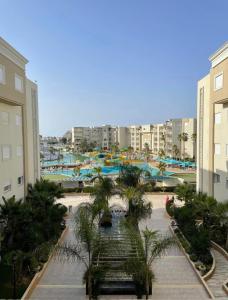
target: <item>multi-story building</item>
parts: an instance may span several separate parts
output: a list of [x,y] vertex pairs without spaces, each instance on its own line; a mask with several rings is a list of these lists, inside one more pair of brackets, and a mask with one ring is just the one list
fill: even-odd
[[72,145],[76,151],[80,151],[80,146],[83,140],[86,140],[88,144],[89,143],[94,143],[96,146],[101,147],[106,150],[106,149],[110,149],[113,144],[115,143],[116,139],[116,128],[109,125],[102,125],[104,126],[96,127],[73,127],[72,130]]
[[16,199],[20,199],[25,196],[28,183],[34,183],[40,176],[39,141],[38,110],[37,85],[26,78],[25,67],[28,62],[25,58],[4,40],[0,37],[0,202],[2,197],[9,198],[15,194]]
[[[174,156],[174,146],[178,149],[180,157],[184,158],[188,157],[189,158],[195,158],[196,156],[196,132],[197,130],[196,125],[197,123],[195,118],[184,118],[182,119],[173,119],[166,121],[165,125],[164,126],[164,133],[165,151],[166,155],[171,157]],[[184,134],[185,134],[185,140],[179,138]]]
[[135,151],[140,151],[142,147],[141,142],[141,126],[139,125],[133,125],[128,127],[130,136],[130,143],[129,147],[130,145],[134,150]]
[[147,147],[151,150],[152,148],[153,132],[153,126],[152,124],[148,124],[146,125],[142,125],[141,128],[141,150],[145,149],[147,145]]
[[120,149],[123,148],[127,148],[130,144],[130,133],[128,127],[122,127],[118,126],[117,128],[116,126],[115,137],[115,143]]
[[228,42],[227,42],[210,57],[211,67],[209,74],[207,75],[198,82],[197,107],[197,116],[198,120],[197,135],[197,190],[207,193],[209,195],[213,196],[219,201],[227,200],[228,190]]

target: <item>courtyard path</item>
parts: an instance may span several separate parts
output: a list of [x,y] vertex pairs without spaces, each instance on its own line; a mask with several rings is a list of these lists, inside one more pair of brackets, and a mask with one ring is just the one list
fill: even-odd
[[[203,287],[185,257],[177,246],[173,246],[162,259],[157,259],[153,266],[153,270],[155,274],[156,279],[153,285],[153,296],[149,297],[152,299],[171,300],[200,300],[209,298]],[[83,270],[83,266],[77,262],[62,262],[52,259],[39,283],[33,292],[30,299],[37,300],[49,300],[53,299],[76,300],[86,299],[85,292],[85,287],[82,283]],[[164,205],[164,196],[152,195],[154,196],[147,196],[148,200],[152,202],[153,206],[153,212],[151,218],[139,224],[141,229],[147,227],[154,230],[160,230],[163,234],[168,233],[169,220],[165,214]],[[66,205],[71,205],[75,207],[80,203],[85,201],[89,201],[89,196],[70,196],[60,201]],[[136,296],[102,296],[98,299],[136,299]],[[73,230],[73,224],[69,220],[69,230],[65,239],[69,241],[74,239]],[[119,203],[124,204],[119,198],[112,198],[111,204]]]

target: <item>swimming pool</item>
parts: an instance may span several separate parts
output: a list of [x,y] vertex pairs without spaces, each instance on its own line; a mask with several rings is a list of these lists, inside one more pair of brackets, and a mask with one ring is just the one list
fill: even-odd
[[[121,169],[121,166],[102,166],[101,169],[101,174],[104,175],[118,175]],[[150,172],[151,176],[158,176],[159,174],[159,170],[156,168],[151,167],[149,164],[145,163],[136,163],[138,164],[133,164],[133,165],[138,167],[144,171],[146,171]],[[48,174],[55,174],[68,176],[72,177],[76,177],[74,175],[74,171],[71,169],[65,169],[61,170],[46,171],[47,173]],[[95,173],[93,169],[81,169],[80,172],[80,176],[96,175],[96,171]],[[164,176],[169,176],[175,173],[171,172],[165,171],[164,174]]]

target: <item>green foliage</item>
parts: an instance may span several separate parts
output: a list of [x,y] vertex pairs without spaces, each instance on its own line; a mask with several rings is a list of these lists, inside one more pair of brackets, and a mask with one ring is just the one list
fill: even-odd
[[120,174],[118,182],[120,184],[127,187],[136,187],[138,186],[140,182],[140,178],[143,171],[139,168],[135,166],[131,165],[127,165],[125,166],[121,166],[120,170]]
[[166,210],[169,216],[172,217],[174,216],[174,204],[172,198],[170,201],[169,199],[166,203]]
[[190,202],[192,201],[195,195],[195,191],[193,186],[187,183],[183,183],[185,184],[181,184],[176,187],[175,192],[177,195],[177,199],[181,201]]

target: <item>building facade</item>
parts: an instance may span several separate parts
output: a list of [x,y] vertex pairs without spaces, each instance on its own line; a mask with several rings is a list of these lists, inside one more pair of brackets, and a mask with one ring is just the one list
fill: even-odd
[[197,133],[198,137],[197,142],[197,153],[197,190],[207,193],[209,195],[213,196],[219,201],[223,201],[228,199],[228,117],[228,41],[210,57],[211,67],[209,74],[207,75],[198,82],[197,103],[197,114],[198,122]]
[[40,177],[39,140],[38,111],[38,104],[37,85],[26,78],[25,67],[28,62],[25,58],[4,40],[0,37],[0,201],[2,201],[2,197],[9,198],[14,195],[18,199],[24,198],[28,183],[33,183]]

